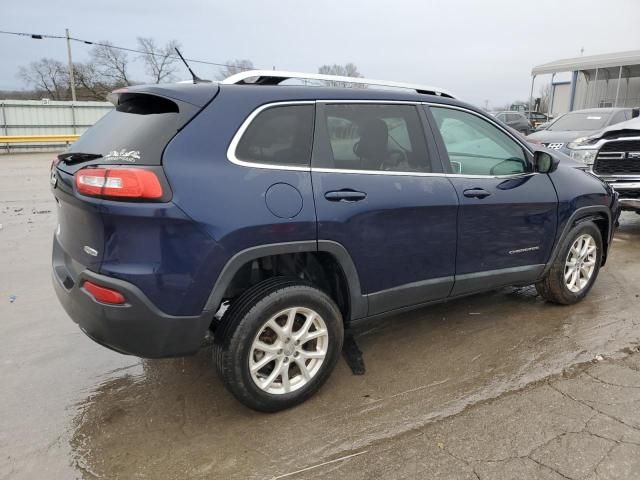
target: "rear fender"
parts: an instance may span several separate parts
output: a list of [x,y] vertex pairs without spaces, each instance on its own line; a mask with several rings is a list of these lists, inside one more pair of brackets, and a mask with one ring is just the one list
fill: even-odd
[[333,255],[342,269],[348,284],[350,305],[351,319],[361,318],[367,315],[367,299],[363,296],[358,275],[354,263],[345,248],[338,243],[331,241],[318,241],[310,240],[272,244],[253,247],[240,251],[228,260],[217,279],[205,306],[205,310],[216,311],[222,302],[224,293],[240,269],[249,262],[262,257],[291,253],[318,252],[326,252]]

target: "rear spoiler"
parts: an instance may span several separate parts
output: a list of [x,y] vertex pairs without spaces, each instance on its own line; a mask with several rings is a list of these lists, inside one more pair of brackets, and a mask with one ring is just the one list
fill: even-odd
[[154,95],[182,102],[185,102],[197,107],[202,108],[217,95],[219,88],[218,83],[211,83],[189,84],[178,83],[174,84],[150,85],[140,85],[125,87],[114,91],[108,95],[107,99],[117,107],[121,94],[136,94],[134,93]]

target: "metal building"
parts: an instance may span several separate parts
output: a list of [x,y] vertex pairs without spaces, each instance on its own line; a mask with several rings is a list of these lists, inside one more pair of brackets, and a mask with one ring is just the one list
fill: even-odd
[[[112,109],[113,105],[108,102],[86,101],[54,101],[46,100],[0,100],[0,136],[23,135],[61,135],[81,134]],[[0,151],[44,151],[59,150],[66,145],[48,143],[44,144],[31,143],[17,144],[3,144],[0,140]]]
[[[534,84],[537,77],[543,75],[551,75],[551,87],[549,107],[549,112],[554,115],[580,109],[596,107],[640,107],[640,50],[631,51],[579,57],[559,60],[537,66],[532,69],[531,93],[530,98],[533,105]],[[566,72],[570,74],[569,80],[557,81],[556,75]]]

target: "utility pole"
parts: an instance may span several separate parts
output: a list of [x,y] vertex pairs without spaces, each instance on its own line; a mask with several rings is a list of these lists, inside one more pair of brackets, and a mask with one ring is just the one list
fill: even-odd
[[68,58],[69,70],[72,101],[76,102],[75,80],[74,69],[72,60],[71,49],[69,30],[65,28],[67,46]]

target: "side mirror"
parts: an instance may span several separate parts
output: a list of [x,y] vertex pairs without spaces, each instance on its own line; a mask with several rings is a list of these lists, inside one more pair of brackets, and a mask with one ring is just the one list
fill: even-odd
[[640,116],[640,108],[633,108],[632,110],[631,117],[632,119]]
[[550,173],[556,170],[559,164],[559,160],[547,152],[539,151],[534,152],[534,162],[535,170],[540,173]]

